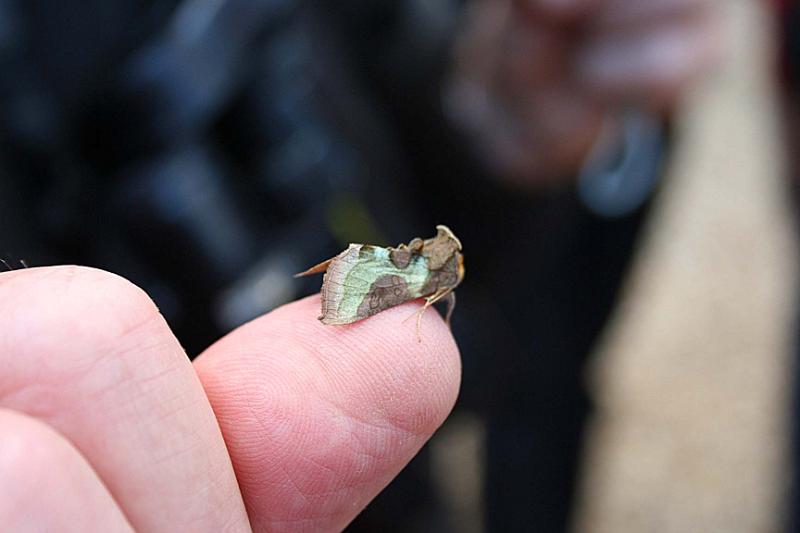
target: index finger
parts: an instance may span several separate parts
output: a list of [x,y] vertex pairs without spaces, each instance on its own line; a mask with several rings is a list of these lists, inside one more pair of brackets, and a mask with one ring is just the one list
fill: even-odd
[[207,350],[195,363],[225,438],[253,528],[257,530],[338,530],[346,526],[383,487],[400,471],[444,420],[456,400],[460,378],[458,350],[448,328],[436,313],[426,313],[421,328],[422,342],[417,341],[414,321],[403,321],[417,308],[413,303],[388,310],[368,319],[346,327],[323,326],[315,319],[319,312],[318,296],[285,306],[237,330]]

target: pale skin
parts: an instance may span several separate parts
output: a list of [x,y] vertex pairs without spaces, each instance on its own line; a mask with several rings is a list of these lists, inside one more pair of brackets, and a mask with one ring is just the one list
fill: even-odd
[[414,342],[414,325],[401,323],[420,303],[405,304],[349,326],[328,328],[316,319],[320,307],[318,296],[292,303],[237,329],[207,349],[192,364],[150,298],[130,282],[101,270],[77,267],[47,267],[0,273],[0,477],[0,523],[14,531],[336,531],[348,524],[409,461],[447,416],[456,398],[460,379],[459,353],[447,326],[437,313],[426,313],[421,323],[425,343]]

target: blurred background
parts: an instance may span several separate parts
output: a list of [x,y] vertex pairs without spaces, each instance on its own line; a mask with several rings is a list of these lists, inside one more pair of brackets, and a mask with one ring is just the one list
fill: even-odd
[[436,223],[448,224],[464,243],[467,273],[452,326],[465,363],[461,397],[451,418],[418,457],[352,525],[350,531],[756,532],[795,530],[793,491],[797,397],[797,295],[796,174],[800,151],[800,7],[792,1],[636,0],[340,0],[114,0],[0,0],[0,256],[10,268],[62,263],[93,265],[128,277],[151,294],[192,358],[230,329],[293,299],[318,291],[320,279],[294,280],[292,274],[335,254],[351,242],[391,245],[433,235]]

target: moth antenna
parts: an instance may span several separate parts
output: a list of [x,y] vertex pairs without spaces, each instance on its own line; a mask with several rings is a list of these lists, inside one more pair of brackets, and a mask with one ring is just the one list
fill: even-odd
[[7,261],[1,258],[0,257],[0,262],[6,267],[8,271],[12,271],[15,269],[11,268],[11,267]]
[[29,267],[24,259],[20,259],[19,261],[25,269],[29,268]]
[[455,291],[450,291],[445,298],[445,301],[447,305],[445,320],[445,323],[449,326],[447,327],[451,327],[451,321],[452,315],[456,305],[456,296]]

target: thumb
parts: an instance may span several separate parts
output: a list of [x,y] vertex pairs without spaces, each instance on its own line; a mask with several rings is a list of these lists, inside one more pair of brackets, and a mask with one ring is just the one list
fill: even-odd
[[460,364],[457,347],[447,327],[436,313],[428,311],[422,322],[422,343],[417,340],[414,321],[403,321],[419,307],[408,303],[347,327],[324,326],[317,321],[319,297],[312,297],[283,307],[236,330],[207,350],[194,364],[221,426],[253,527],[257,530],[287,529],[336,530],[344,528],[409,461],[444,420],[455,402],[460,380]]

